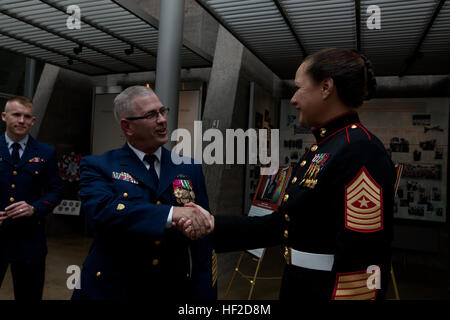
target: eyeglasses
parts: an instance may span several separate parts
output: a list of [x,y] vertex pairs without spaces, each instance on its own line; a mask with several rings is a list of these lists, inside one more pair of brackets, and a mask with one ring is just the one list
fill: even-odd
[[135,120],[146,119],[152,121],[156,121],[160,114],[164,117],[166,117],[170,109],[166,107],[163,107],[158,110],[160,111],[152,111],[147,113],[146,115],[137,117],[127,117],[124,119],[131,121]]

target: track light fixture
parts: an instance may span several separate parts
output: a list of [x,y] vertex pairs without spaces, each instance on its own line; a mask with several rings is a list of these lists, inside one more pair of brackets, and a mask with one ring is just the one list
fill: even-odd
[[126,55],[130,55],[134,53],[134,49],[133,45],[130,45],[130,48],[124,50],[124,51]]
[[76,55],[80,54],[81,53],[83,48],[81,44],[79,46],[74,48],[73,51]]

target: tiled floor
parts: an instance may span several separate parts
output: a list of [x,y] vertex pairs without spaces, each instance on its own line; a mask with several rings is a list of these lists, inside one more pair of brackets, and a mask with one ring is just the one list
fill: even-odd
[[[44,291],[44,300],[65,300],[70,299],[72,291],[67,288],[67,281],[70,276],[67,272],[67,268],[72,265],[80,266],[88,252],[92,239],[78,236],[64,237],[49,237],[48,242],[48,248],[46,280]],[[400,266],[395,270],[401,299],[450,299],[450,278],[449,274],[441,271],[409,266]],[[218,275],[219,298],[224,300],[226,290],[233,273],[236,263],[240,255],[240,251],[218,255],[219,277]],[[280,246],[267,249],[261,268],[259,276],[273,278],[281,277],[284,261]],[[260,300],[277,299],[280,283],[280,279],[258,279],[256,283],[252,298]],[[250,289],[250,282],[237,275],[227,299],[246,300]],[[12,281],[9,270],[0,289],[0,300],[13,299]],[[240,268],[243,273],[249,275],[253,273],[256,267],[256,262],[252,260],[251,256],[246,253]],[[394,294],[391,285],[388,295],[388,299],[394,299]]]

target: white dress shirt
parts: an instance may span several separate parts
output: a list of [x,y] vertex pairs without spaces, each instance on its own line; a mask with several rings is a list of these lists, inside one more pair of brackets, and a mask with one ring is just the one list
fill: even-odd
[[[153,154],[156,156],[156,160],[154,163],[154,168],[159,179],[160,178],[161,164],[161,156],[162,150],[160,146]],[[142,162],[148,170],[150,168],[150,164],[143,160],[146,154],[132,146],[128,141],[127,143],[130,148]],[[173,205],[170,209],[169,214],[167,219],[166,228],[170,228],[172,225],[172,223]]]
[[[21,147],[19,150],[19,154],[20,158],[21,158],[23,154],[29,138],[29,136],[28,134],[25,138],[18,142],[19,143]],[[10,155],[12,155],[13,149],[12,145],[15,143],[7,134],[8,133],[5,133],[5,137],[6,143],[7,144]]]

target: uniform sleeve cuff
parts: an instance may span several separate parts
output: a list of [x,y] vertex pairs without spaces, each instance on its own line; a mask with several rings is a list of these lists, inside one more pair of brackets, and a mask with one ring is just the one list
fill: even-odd
[[167,220],[166,227],[167,228],[171,228],[172,226],[172,219],[173,209],[173,205],[170,209]]

